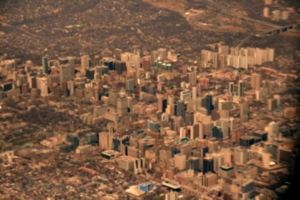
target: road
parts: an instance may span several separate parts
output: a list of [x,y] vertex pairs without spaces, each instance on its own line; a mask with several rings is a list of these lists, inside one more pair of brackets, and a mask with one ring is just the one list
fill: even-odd
[[[253,23],[257,23],[268,26],[272,27],[272,30],[280,29],[285,27],[287,26],[281,26],[277,25],[267,22],[261,20],[255,19],[242,15],[239,14],[235,12],[233,12],[227,7],[220,3],[213,0],[207,0],[211,3],[215,5],[214,6],[221,11],[217,13],[217,17],[220,18],[220,13],[229,15],[242,19],[253,22]],[[232,45],[239,47],[243,45],[245,41],[249,40],[252,37],[258,34],[264,34],[268,32],[269,32],[269,30],[267,31],[259,32],[255,32],[251,33],[247,36],[241,40],[236,41],[236,45]],[[195,27],[197,22],[200,18],[201,17],[201,13],[197,15],[191,17],[188,21],[191,26]],[[224,32],[228,32],[231,30],[220,30],[216,28],[200,28],[198,29],[212,31]]]

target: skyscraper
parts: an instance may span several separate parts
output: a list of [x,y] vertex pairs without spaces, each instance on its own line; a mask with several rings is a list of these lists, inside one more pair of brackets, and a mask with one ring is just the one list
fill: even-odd
[[269,123],[268,126],[268,141],[270,142],[274,141],[274,139],[278,136],[279,132],[279,127],[278,123],[277,123],[273,121]]
[[240,118],[242,122],[246,122],[248,121],[248,117],[249,107],[248,103],[241,103],[240,106]]
[[214,164],[213,164],[214,162],[212,157],[205,157],[203,160],[203,174],[206,174],[208,172],[213,172],[214,170],[213,171]]
[[110,103],[111,105],[116,106],[118,97],[118,90],[113,88],[109,90],[109,95]]
[[71,65],[67,64],[68,65],[62,65],[59,67],[60,71],[59,73],[60,77],[60,84],[65,81],[66,82],[72,79],[73,78],[72,76],[72,72]]
[[251,76],[251,87],[256,90],[259,90],[261,86],[261,75],[256,73],[253,73]]
[[244,95],[244,84],[243,80],[240,80],[238,83],[238,95],[239,97],[243,97]]
[[207,114],[210,115],[211,115],[211,112],[214,108],[212,104],[212,96],[211,95],[207,95],[205,98],[205,107],[207,110]]
[[90,60],[88,55],[85,55],[81,57],[81,71],[85,73],[85,71],[88,67],[89,69]]
[[229,82],[229,96],[233,96],[234,94],[234,82]]
[[176,116],[180,116],[184,117],[185,113],[185,105],[183,101],[181,100],[179,101],[177,101],[176,104],[175,108],[176,114],[175,112]]
[[188,73],[188,78],[189,84],[194,85],[197,83],[197,72],[195,71],[191,71],[193,72]]
[[48,74],[50,70],[49,69],[48,57],[43,57],[42,60],[43,72],[44,74]]
[[248,154],[247,149],[238,147],[234,149],[234,159],[236,164],[245,164],[248,160]]

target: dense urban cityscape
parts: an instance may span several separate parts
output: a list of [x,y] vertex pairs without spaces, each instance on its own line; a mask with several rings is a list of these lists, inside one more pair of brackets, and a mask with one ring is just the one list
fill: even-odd
[[[59,3],[37,0],[38,9],[31,13],[32,6],[26,1],[8,1],[0,6],[0,199],[23,200],[54,199],[145,200],[265,200],[295,199],[289,195],[297,190],[299,182],[299,149],[300,145],[299,114],[299,84],[300,50],[297,46],[299,35],[298,24],[299,8],[288,7],[285,1],[264,0],[250,8],[247,15],[236,1],[190,0],[143,0],[98,1],[94,0],[68,2],[63,0]],[[64,14],[69,17],[60,21],[61,12],[65,9],[70,11]],[[94,21],[95,17],[104,15],[103,20]]]

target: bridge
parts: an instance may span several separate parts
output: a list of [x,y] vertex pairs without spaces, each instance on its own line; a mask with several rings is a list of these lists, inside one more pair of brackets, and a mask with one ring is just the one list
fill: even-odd
[[297,24],[293,24],[295,25],[291,25],[280,27],[282,28],[273,29],[266,31],[263,32],[255,35],[257,37],[263,36],[266,35],[270,35],[279,34],[287,31],[291,29],[294,29],[295,26],[297,26]]
[[249,35],[240,41],[239,41],[237,45],[234,46],[238,47],[242,46],[244,42],[254,36],[257,37],[262,37],[278,34],[285,32],[292,29],[298,25],[296,24],[291,24],[293,25],[284,26],[274,29],[274,28],[269,30],[258,33],[257,32]]

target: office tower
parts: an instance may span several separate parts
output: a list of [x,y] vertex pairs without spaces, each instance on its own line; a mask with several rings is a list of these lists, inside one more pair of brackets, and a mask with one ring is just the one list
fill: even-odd
[[47,79],[46,77],[42,77],[38,79],[39,88],[41,91],[41,96],[46,97],[44,96],[48,96],[49,92]]
[[293,155],[293,150],[287,146],[285,145],[279,145],[277,151],[278,149],[277,156],[277,160],[276,158],[277,164],[282,163],[290,163],[292,161]]
[[75,87],[74,81],[71,80],[67,82],[68,84],[68,89],[70,93],[71,96],[74,95]]
[[227,46],[222,46],[218,48],[218,53],[221,54],[227,55],[229,52],[229,47]]
[[185,103],[189,102],[191,99],[191,91],[189,89],[185,89],[185,90],[180,92],[180,100],[184,102]]
[[192,100],[195,101],[196,100],[198,95],[197,88],[198,87],[192,87]]
[[268,140],[269,142],[273,142],[276,137],[277,139],[279,132],[279,124],[273,121],[269,123],[268,126]]
[[[283,10],[281,16],[282,21],[283,20],[287,20],[289,17],[289,11],[285,10]],[[274,50],[274,49],[273,48],[273,50]]]
[[175,112],[176,117],[177,116],[181,116],[184,117],[185,113],[185,105],[183,101],[181,100],[180,100],[176,102],[175,109],[176,114]]
[[248,120],[249,107],[248,103],[241,103],[240,106],[240,118],[242,122],[247,122]]
[[128,102],[126,97],[126,93],[124,91],[120,91],[119,98],[118,96],[117,103],[117,114],[118,112],[119,116],[123,116],[127,114],[128,112],[128,107],[127,109]]
[[78,136],[75,134],[68,134],[66,138],[66,141],[72,144],[72,146],[77,147],[79,144]]
[[199,172],[200,166],[200,161],[199,157],[190,157],[187,162],[187,169],[192,169],[196,172]]
[[186,164],[187,156],[184,154],[175,154],[174,157],[174,164],[176,168],[177,166],[178,170],[184,170],[186,168]]
[[88,55],[83,55],[85,56],[81,56],[81,72],[85,73],[85,70],[89,68],[90,66],[90,59]]
[[208,146],[210,154],[212,152],[217,152],[219,147],[219,142],[214,138],[212,138],[212,139],[208,141]]
[[99,139],[99,145],[100,149],[109,150],[111,150],[113,147],[113,133],[107,132],[100,132],[98,137]]
[[159,56],[158,52],[156,51],[151,51],[151,57],[150,62],[152,66],[154,65]]
[[276,101],[276,105],[278,108],[281,104],[281,96],[279,95],[274,95],[273,97]]
[[191,71],[193,72],[188,73],[188,78],[189,84],[194,85],[196,85],[197,81],[197,72],[195,71]]
[[87,79],[93,80],[95,76],[95,69],[91,69],[90,68],[86,69],[86,75]]
[[194,113],[191,111],[187,111],[186,110],[184,119],[185,121],[185,125],[188,126],[192,125],[194,120]]
[[68,83],[65,81],[64,80],[61,84],[61,88],[62,94],[66,97],[68,97],[70,93],[69,92],[68,87]]
[[111,105],[116,106],[118,97],[118,93],[119,93],[117,89],[111,88],[109,91],[109,95],[110,103]]
[[137,77],[139,77],[140,71],[140,54],[138,50],[137,50],[132,54],[131,59],[132,67],[136,69],[137,75]]
[[240,80],[238,83],[238,95],[239,97],[243,97],[244,95],[244,84],[243,80]]
[[265,17],[269,17],[269,7],[264,7],[263,10],[263,16]]
[[75,59],[77,58],[73,57],[67,57],[68,61],[68,65],[69,63],[71,70],[70,68],[71,76],[74,77],[75,75]]
[[22,84],[21,89],[23,95],[27,95],[29,90],[28,84]]
[[173,153],[171,149],[163,149],[159,151],[159,160],[164,161],[169,161],[169,158],[170,160],[173,156]]
[[213,156],[214,172],[218,173],[220,169],[221,166],[225,164],[225,157],[224,153],[220,152],[221,153],[213,153],[212,156]]
[[166,112],[165,111],[167,107],[167,99],[164,98],[160,96],[158,99],[158,111],[162,112]]
[[85,136],[87,143],[92,144],[98,144],[98,135],[95,133],[87,133]]
[[265,5],[272,5],[273,0],[265,0]]
[[271,155],[271,154],[263,152],[262,155],[262,161],[263,167],[268,168],[270,167]]
[[261,86],[262,78],[261,79],[261,74],[253,73],[251,76],[251,87],[256,90],[259,90]]
[[43,73],[45,74],[49,74],[49,70],[50,72],[49,68],[48,57],[43,57],[42,59]]
[[202,87],[200,83],[197,83],[197,95],[200,96],[202,92]]
[[160,126],[159,121],[155,121],[155,120],[148,119],[146,123],[146,129],[149,129],[153,131],[158,132],[160,131]]
[[126,90],[130,90],[129,91],[134,89],[134,79],[133,78],[129,78],[128,80],[127,78],[126,85]]
[[157,51],[158,54],[161,60],[163,60],[163,61],[167,59],[167,50],[164,48],[159,48]]
[[64,80],[66,82],[69,81],[73,78],[72,76],[71,67],[68,63],[67,65],[61,65],[59,68],[60,70],[59,75],[60,79],[60,83],[61,85]]
[[202,185],[206,187],[210,187],[217,184],[218,176],[217,174],[211,173],[207,173],[203,176]]
[[211,115],[211,113],[214,108],[212,104],[212,96],[211,95],[207,95],[205,98],[205,107],[207,110],[207,115]]
[[178,196],[179,196],[177,192],[173,191],[172,191],[168,193],[167,193],[165,197],[165,200],[178,200],[179,199]]
[[273,20],[278,21],[280,18],[281,14],[281,10],[274,10],[273,12],[272,10],[273,16]]
[[234,82],[229,82],[229,96],[233,96],[234,94]]
[[124,70],[125,72],[127,69],[126,64],[127,63],[123,62],[118,61],[120,62],[116,62],[114,63],[115,67],[115,71],[116,70],[118,74],[122,74]]
[[223,133],[221,129],[222,128],[218,126],[214,126],[216,127],[213,127],[212,132],[213,137],[214,137],[219,140],[223,139]]
[[268,99],[267,102],[267,107],[269,111],[272,111],[277,108],[277,100],[275,99]]
[[248,154],[247,149],[239,147],[236,147],[234,150],[234,159],[236,164],[240,164],[241,165],[245,164],[248,160]]
[[213,157],[207,156],[208,157],[204,157],[203,162],[203,174],[205,174],[209,172],[214,172],[214,167],[213,169],[214,165]]
[[[243,136],[239,138],[240,142],[240,146],[248,148],[256,142],[256,139],[254,137],[250,136]],[[259,138],[258,140],[260,140]]]

